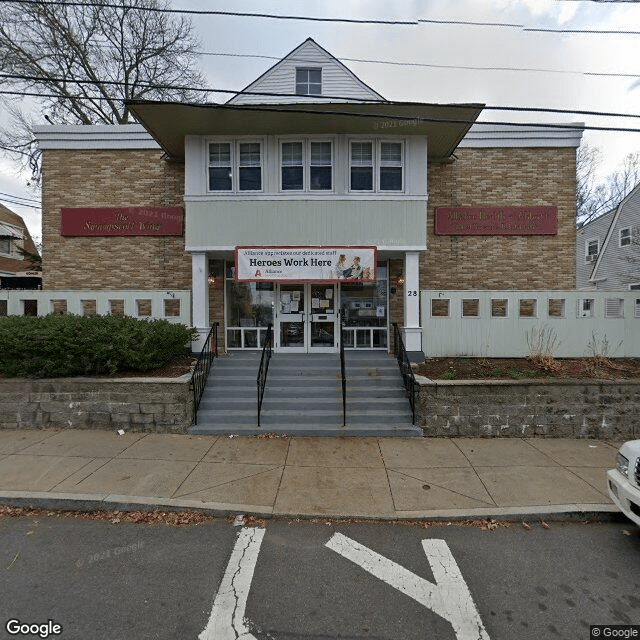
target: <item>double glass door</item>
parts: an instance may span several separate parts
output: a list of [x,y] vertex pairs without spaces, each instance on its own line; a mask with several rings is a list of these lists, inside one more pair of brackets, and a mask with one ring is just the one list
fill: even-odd
[[337,317],[336,306],[337,288],[335,284],[299,283],[301,284],[277,284],[275,311],[275,325],[276,349],[282,352],[332,352],[337,350]]

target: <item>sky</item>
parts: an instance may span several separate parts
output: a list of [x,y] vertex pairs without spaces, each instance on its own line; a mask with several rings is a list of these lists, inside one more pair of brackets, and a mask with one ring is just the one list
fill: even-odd
[[[239,91],[310,36],[388,100],[436,103],[481,103],[490,106],[529,107],[638,115],[624,118],[574,114],[520,113],[485,110],[478,120],[487,121],[546,123],[580,123],[600,127],[640,128],[640,1],[546,0],[314,0],[219,0],[214,4],[207,0],[171,0],[171,8],[367,20],[414,21],[418,24],[364,24],[224,16],[195,16],[192,24],[201,44],[200,66],[211,88]],[[15,204],[17,197],[39,201],[39,190],[26,186],[30,176],[12,157],[0,157],[0,202],[23,217],[36,241],[41,237],[40,209]],[[582,143],[602,150],[601,178],[620,168],[626,155],[640,151],[640,132],[585,131]],[[24,105],[38,122],[46,123],[34,104]],[[230,96],[218,93],[210,99],[223,102]],[[603,31],[635,31],[635,34],[611,34]],[[575,33],[592,30],[600,33]],[[460,22],[500,24],[464,24]]]

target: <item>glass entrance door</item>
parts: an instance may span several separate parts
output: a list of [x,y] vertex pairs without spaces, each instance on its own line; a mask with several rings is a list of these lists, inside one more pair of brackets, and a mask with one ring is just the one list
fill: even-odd
[[276,303],[276,350],[284,352],[335,352],[337,348],[336,336],[337,337],[336,284],[282,284],[278,285]]

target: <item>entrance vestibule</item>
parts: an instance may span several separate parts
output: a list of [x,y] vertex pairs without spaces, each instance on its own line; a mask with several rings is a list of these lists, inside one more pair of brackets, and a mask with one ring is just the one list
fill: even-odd
[[227,266],[225,284],[226,349],[260,349],[264,344],[269,323],[273,326],[274,348],[277,352],[290,353],[336,352],[339,348],[340,322],[342,317],[344,346],[348,349],[388,349],[389,292],[387,262],[377,264],[377,281],[368,283],[326,282],[297,283],[287,282],[235,282],[232,265]]

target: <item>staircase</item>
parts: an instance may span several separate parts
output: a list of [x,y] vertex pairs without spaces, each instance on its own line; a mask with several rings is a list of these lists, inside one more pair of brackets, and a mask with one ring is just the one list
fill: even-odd
[[232,352],[229,356],[219,358],[214,362],[200,406],[197,423],[188,429],[190,434],[221,434],[254,435],[262,433],[275,433],[299,436],[422,436],[421,429],[412,425],[411,412],[395,359],[380,351],[347,351],[345,355],[347,386],[346,428],[343,424],[343,412],[339,354],[272,354],[261,413],[261,427],[257,428],[257,402],[256,379],[261,353],[253,352]]

